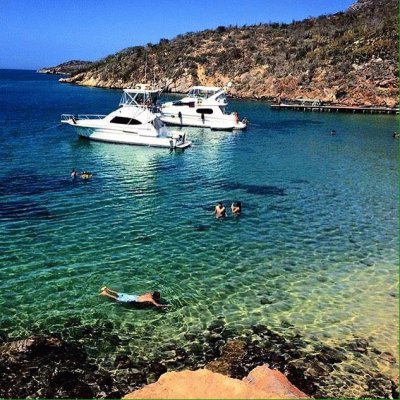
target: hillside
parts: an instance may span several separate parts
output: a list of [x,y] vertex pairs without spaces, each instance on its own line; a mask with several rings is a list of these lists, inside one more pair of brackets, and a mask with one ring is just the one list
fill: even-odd
[[396,106],[398,101],[397,62],[398,39],[397,34],[397,0],[359,0],[345,12],[294,22],[290,24],[275,23],[238,27],[231,26],[180,35],[172,40],[161,39],[159,43],[128,48],[94,63],[84,72],[77,73],[61,81],[84,85],[115,88],[130,87],[138,82],[151,81],[174,92],[184,92],[194,84],[223,86],[232,81],[229,94],[234,97],[264,99],[318,98],[325,101],[350,105]]

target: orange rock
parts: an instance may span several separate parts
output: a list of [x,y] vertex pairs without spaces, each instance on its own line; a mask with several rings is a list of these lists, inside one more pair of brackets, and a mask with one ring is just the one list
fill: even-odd
[[305,394],[296,387],[290,383],[288,379],[281,372],[269,368],[265,366],[259,366],[251,371],[247,377],[242,380],[270,394],[274,398],[283,398],[287,399],[292,398],[309,398]]
[[161,376],[157,382],[144,387],[125,396],[124,399],[138,399],[142,398],[149,399],[172,399],[266,399],[270,398],[277,399],[302,398],[307,398],[307,396],[291,384],[283,374],[263,366],[255,368],[243,381],[235,379],[204,369],[193,371],[169,372]]

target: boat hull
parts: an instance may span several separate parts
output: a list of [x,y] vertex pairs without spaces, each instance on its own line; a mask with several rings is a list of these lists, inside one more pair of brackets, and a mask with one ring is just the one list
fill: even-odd
[[75,127],[79,136],[90,140],[110,143],[140,146],[148,146],[153,147],[168,148],[172,149],[179,148],[181,149],[189,147],[192,143],[189,141],[181,141],[173,137],[161,137],[143,136],[136,133],[122,131],[122,132],[101,128],[91,128]]
[[215,118],[209,118],[205,117],[204,119],[198,116],[182,115],[181,116],[172,114],[162,114],[160,118],[165,124],[169,125],[180,126],[180,127],[187,126],[209,128],[213,130],[226,130],[224,131],[242,130],[246,129],[246,124],[240,121],[236,123],[234,121]]

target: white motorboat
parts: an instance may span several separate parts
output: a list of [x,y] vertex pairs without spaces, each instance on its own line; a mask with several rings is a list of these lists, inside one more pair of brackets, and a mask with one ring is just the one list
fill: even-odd
[[225,90],[219,87],[195,86],[190,89],[186,97],[180,100],[167,102],[161,105],[161,120],[167,124],[171,125],[184,126],[206,127],[214,130],[242,130],[247,128],[247,119],[240,120],[237,112],[228,113],[226,110],[228,103]]
[[185,149],[191,145],[191,141],[187,140],[186,133],[179,131],[169,131],[159,117],[156,104],[159,96],[160,90],[154,89],[150,89],[148,85],[138,85],[133,89],[124,89],[119,108],[107,115],[80,114],[76,115],[68,114],[62,114],[61,118],[61,122],[75,127],[80,136],[99,141],[124,144],[163,147],[173,149]]

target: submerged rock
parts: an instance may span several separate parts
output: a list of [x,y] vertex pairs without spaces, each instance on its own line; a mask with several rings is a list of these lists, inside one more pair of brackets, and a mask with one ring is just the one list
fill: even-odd
[[79,398],[85,398],[102,397],[112,393],[116,396],[119,392],[114,390],[113,381],[109,374],[99,371],[96,366],[88,362],[86,353],[78,347],[70,345],[56,337],[34,336],[27,339],[10,342],[0,345],[0,398],[16,398],[35,397],[58,398],[66,397]]
[[236,378],[241,377],[245,374],[245,370],[243,365],[243,361],[246,354],[246,343],[242,341],[236,340],[237,341],[232,341],[224,345],[221,350],[221,357],[216,360],[210,362],[206,365],[206,369],[225,375],[231,376]]
[[128,356],[124,355],[118,355],[115,360],[114,362],[114,366],[118,369],[124,369],[133,367],[133,365],[132,361]]
[[[69,397],[80,398],[118,398],[129,392],[142,388],[146,384],[151,384],[170,371],[204,369],[236,380],[248,377],[254,382],[251,371],[260,366],[266,365],[284,375],[305,394],[318,398],[335,397],[348,397],[357,393],[359,397],[397,398],[398,388],[397,380],[383,375],[372,365],[368,370],[349,364],[349,355],[363,357],[370,355],[392,366],[397,363],[396,357],[372,347],[361,337],[333,348],[319,343],[317,338],[311,342],[298,335],[283,336],[262,325],[253,326],[251,331],[240,335],[226,328],[222,317],[211,322],[206,332],[187,335],[193,340],[184,349],[177,343],[171,342],[158,349],[154,358],[139,358],[133,354],[121,354],[107,364],[108,372],[88,361],[87,354],[80,345],[70,344],[56,335],[34,336],[27,339],[8,342],[5,334],[0,336],[0,398],[21,398],[30,397],[63,398]],[[69,338],[75,343],[81,342],[82,332],[76,335],[76,330],[87,329],[88,334],[84,336],[92,348],[100,341],[110,343],[112,324],[90,327],[79,327],[80,320],[69,320],[65,325]],[[346,379],[332,373],[336,363],[347,372]],[[274,376],[270,379],[281,379]]]

